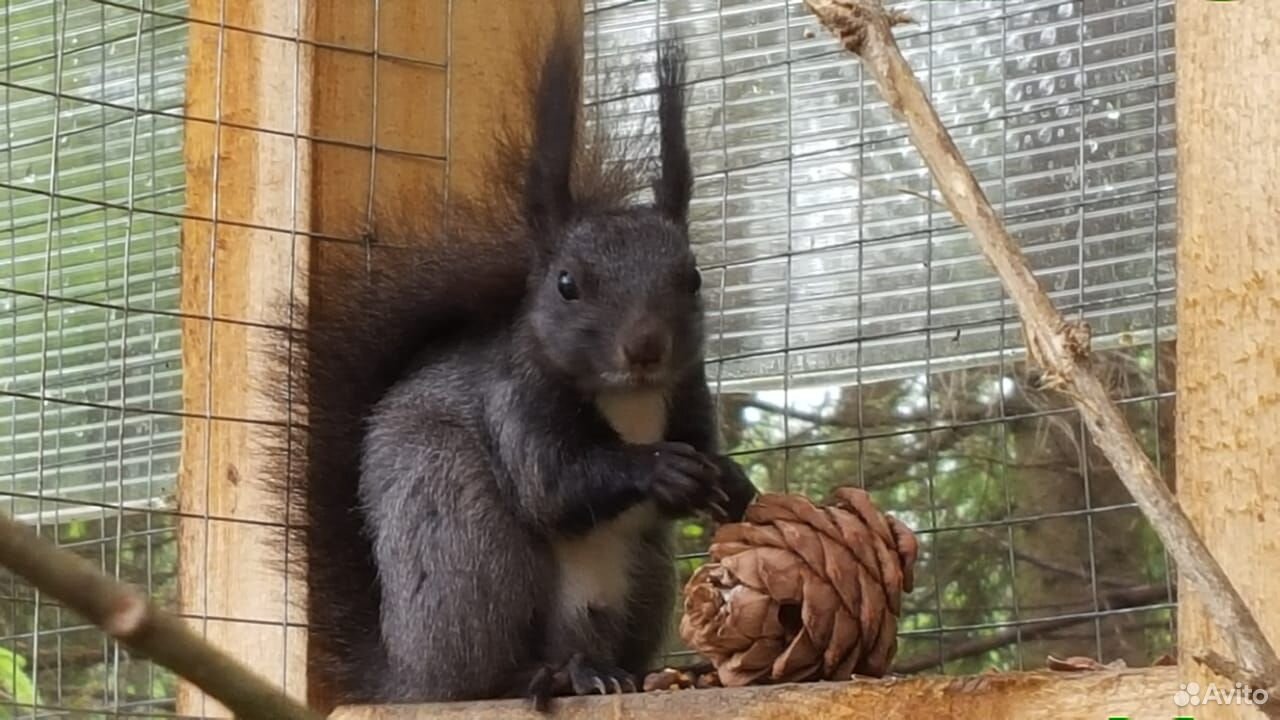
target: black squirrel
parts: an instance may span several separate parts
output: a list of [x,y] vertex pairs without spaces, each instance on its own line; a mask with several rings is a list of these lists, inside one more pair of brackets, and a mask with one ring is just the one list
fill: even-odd
[[[674,41],[661,42],[657,69],[660,166],[650,205],[629,200],[644,175],[640,162],[617,162],[604,135],[584,143],[581,118],[581,35],[561,26],[530,79],[531,126],[497,133],[488,185],[474,197],[451,198],[438,228],[371,232],[368,248],[350,254],[339,291],[313,293],[309,325],[273,350],[272,391],[305,413],[272,449],[272,471],[290,529],[291,554],[305,561],[315,670],[340,704],[530,697],[543,710],[552,695],[629,692],[656,660],[676,597],[669,533],[674,518],[704,512],[720,521],[740,518],[756,491],[736,463],[718,453],[712,400],[704,373],[700,277],[686,230],[693,178],[684,127],[683,52]],[[412,236],[411,246],[387,241]]]

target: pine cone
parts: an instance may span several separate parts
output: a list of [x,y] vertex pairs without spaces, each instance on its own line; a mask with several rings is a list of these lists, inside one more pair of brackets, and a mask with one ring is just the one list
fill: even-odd
[[686,586],[680,633],[686,644],[716,665],[720,681],[728,687],[758,683],[848,679],[855,674],[879,677],[888,672],[896,647],[897,622],[903,592],[910,592],[919,545],[909,527],[877,510],[864,490],[841,487],[827,507],[818,507],[802,495],[763,494],[749,507],[743,522],[725,525],[716,532],[710,550],[711,561],[697,569]]

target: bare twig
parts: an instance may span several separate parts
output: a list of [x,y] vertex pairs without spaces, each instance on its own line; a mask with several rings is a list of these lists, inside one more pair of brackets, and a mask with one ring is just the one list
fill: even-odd
[[54,546],[11,518],[0,514],[0,563],[24,578],[35,587],[80,614],[125,645],[172,670],[224,705],[239,718],[270,720],[322,720],[323,716],[291,700],[279,689],[258,676],[193,632],[183,620],[160,610],[136,590],[106,575],[77,555]]
[[807,6],[849,51],[859,56],[895,115],[906,124],[913,143],[922,156],[955,219],[967,226],[1013,301],[1022,321],[1029,356],[1044,372],[1044,385],[1070,395],[1094,440],[1174,558],[1180,571],[1198,592],[1211,618],[1237,661],[1257,687],[1275,688],[1280,681],[1280,659],[1241,597],[1147,457],[1089,363],[1089,327],[1082,322],[1066,320],[1041,287],[1021,251],[991,205],[897,46],[891,26],[908,21],[901,13],[886,10],[879,0],[805,0]]

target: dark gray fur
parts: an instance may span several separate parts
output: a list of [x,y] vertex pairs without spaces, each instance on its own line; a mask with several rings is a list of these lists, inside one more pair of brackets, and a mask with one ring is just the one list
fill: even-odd
[[[277,459],[297,525],[294,536],[306,551],[311,616],[319,669],[342,702],[433,701],[622,690],[653,664],[674,607],[674,571],[668,536],[672,519],[706,511],[722,519],[739,517],[755,491],[735,463],[718,454],[712,406],[703,371],[702,307],[686,223],[692,180],[684,134],[681,56],[675,44],[664,44],[659,67],[661,165],[652,206],[627,204],[623,186],[638,179],[605,166],[577,138],[580,45],[562,31],[548,49],[532,92],[534,125],[527,138],[502,142],[490,198],[461,207],[434,240],[415,252],[377,252],[367,271],[312,318],[304,360],[291,351],[281,377],[308,402],[308,421]],[[619,604],[567,605],[558,551],[581,537],[594,544],[605,533],[600,548],[624,538],[625,595]],[[642,445],[625,443],[595,401],[601,393],[662,392],[669,410],[662,438]]]

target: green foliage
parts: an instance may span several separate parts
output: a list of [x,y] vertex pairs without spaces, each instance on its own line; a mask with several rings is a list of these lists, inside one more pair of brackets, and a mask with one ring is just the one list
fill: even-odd
[[21,708],[42,704],[28,672],[27,658],[5,647],[0,647],[0,696],[6,701],[0,705],[0,719],[18,717],[28,713]]

